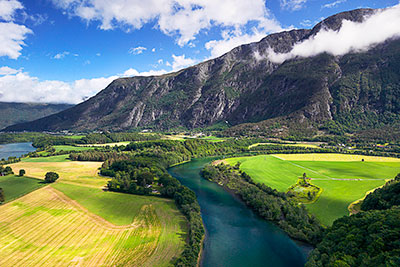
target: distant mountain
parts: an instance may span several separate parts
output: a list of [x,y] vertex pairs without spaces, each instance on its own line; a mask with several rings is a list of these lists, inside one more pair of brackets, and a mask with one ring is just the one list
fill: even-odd
[[0,102],[0,129],[2,129],[13,124],[22,123],[34,120],[48,116],[54,114],[72,107],[74,105],[64,104],[52,104],[30,103],[18,103]]
[[321,129],[334,130],[353,129],[357,130],[391,125],[400,119],[400,40],[387,41],[366,52],[360,53],[351,53],[340,57],[324,54],[307,58],[297,58],[285,61],[281,64],[271,62],[264,56],[269,47],[277,53],[288,53],[295,43],[308,39],[318,33],[322,28],[336,30],[340,29],[343,19],[360,22],[369,14],[374,13],[373,9],[360,9],[338,14],[326,19],[310,30],[306,29],[288,31],[269,35],[259,42],[240,46],[220,57],[177,72],[161,76],[122,78],[114,81],[97,95],[78,105],[62,112],[32,122],[9,126],[6,130],[28,130],[32,131],[53,130],[94,130],[98,129],[125,130],[137,127],[153,127],[161,129],[183,126],[188,128],[205,127],[220,122],[239,126],[233,127],[232,134],[248,129],[288,134],[288,128],[297,127],[315,132]]

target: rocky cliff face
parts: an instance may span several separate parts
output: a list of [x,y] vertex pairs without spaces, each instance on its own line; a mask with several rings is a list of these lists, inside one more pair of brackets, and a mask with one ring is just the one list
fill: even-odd
[[[310,30],[295,30],[269,35],[259,42],[240,46],[218,58],[204,62],[178,72],[160,76],[123,78],[113,81],[109,86],[92,98],[72,108],[42,119],[10,127],[6,130],[94,130],[98,129],[123,130],[139,127],[169,128],[179,126],[191,128],[208,126],[220,121],[227,121],[233,125],[248,122],[255,122],[280,117],[290,117],[300,122],[307,121],[318,124],[328,120],[341,120],[349,114],[362,114],[366,112],[399,114],[398,67],[400,60],[400,41],[388,42],[362,54],[350,54],[339,58],[325,54],[313,57],[289,60],[281,64],[275,64],[266,58],[267,49],[271,48],[278,53],[289,52],[294,44],[315,35],[321,28],[339,29],[343,20],[362,21],[365,16],[375,11],[368,9],[362,9],[338,14],[323,21]],[[390,76],[390,81],[385,80],[385,75]]]

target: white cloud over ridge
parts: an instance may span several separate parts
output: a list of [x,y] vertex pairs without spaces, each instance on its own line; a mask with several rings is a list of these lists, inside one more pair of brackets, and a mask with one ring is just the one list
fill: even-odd
[[381,10],[368,17],[361,23],[343,20],[342,26],[337,32],[329,29],[323,29],[314,36],[302,42],[295,44],[292,50],[288,53],[275,53],[271,48],[267,52],[267,56],[270,61],[277,63],[281,63],[287,60],[298,57],[311,57],[323,53],[328,53],[336,56],[340,56],[352,52],[359,52],[366,51],[372,47],[387,40],[400,37],[400,4],[393,7]]
[[273,31],[279,27],[279,23],[272,17],[263,0],[149,0],[145,3],[141,0],[115,0],[111,1],[99,0],[52,0],[55,5],[60,8],[65,10],[70,16],[77,16],[88,22],[95,21],[99,21],[101,29],[108,30],[118,27],[126,27],[130,30],[140,29],[146,24],[152,22],[164,33],[168,35],[176,35],[178,44],[182,46],[190,43],[202,29],[208,29],[213,26],[230,27],[236,28],[242,27],[250,22],[256,22],[259,28],[263,28],[267,31]]
[[16,0],[0,0],[0,51],[0,57],[6,56],[12,59],[16,59],[22,54],[20,52],[25,44],[24,41],[27,35],[33,33],[32,31],[23,25],[20,25],[13,22],[15,13],[19,10],[24,8],[20,2]]

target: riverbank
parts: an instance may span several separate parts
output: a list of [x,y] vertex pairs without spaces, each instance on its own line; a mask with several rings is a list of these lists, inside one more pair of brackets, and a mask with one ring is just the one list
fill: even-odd
[[257,215],[243,203],[239,197],[229,193],[221,187],[212,182],[207,181],[200,176],[200,170],[207,164],[218,157],[209,157],[209,158],[195,159],[188,163],[178,165],[168,170],[170,174],[179,180],[182,184],[195,191],[199,203],[204,224],[206,231],[201,252],[200,265],[204,267],[213,266],[221,266],[221,262],[226,266],[265,266],[265,262],[269,262],[273,266],[281,267],[304,266],[308,252],[304,248],[299,246],[280,229]]
[[243,172],[239,172],[238,168],[227,165],[219,164],[221,165],[209,165],[205,166],[201,173],[202,177],[208,180],[216,183],[237,196],[251,209],[264,219],[277,225],[288,234],[291,238],[313,245],[317,244],[322,237],[323,227],[314,217],[309,215],[308,211],[302,206],[297,205],[288,199],[285,193],[279,192],[268,187],[262,184],[255,184],[247,174]]

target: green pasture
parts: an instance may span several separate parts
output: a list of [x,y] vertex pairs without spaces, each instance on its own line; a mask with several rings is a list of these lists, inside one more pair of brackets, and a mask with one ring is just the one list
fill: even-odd
[[[390,162],[394,160],[389,159],[385,162],[385,158],[372,162],[350,161],[316,161],[284,160],[271,155],[261,155],[261,156],[233,158],[224,160],[229,164],[234,165],[238,162],[242,162],[240,168],[252,177],[255,182],[263,183],[280,191],[286,192],[290,186],[296,183],[298,177],[305,173],[308,177],[312,178],[311,182],[323,189],[322,193],[316,202],[306,205],[309,210],[323,223],[327,225],[331,224],[336,218],[349,214],[348,207],[352,202],[364,197],[365,193],[384,184],[385,180],[394,178],[400,171],[400,162]],[[296,158],[295,154],[290,157]],[[300,158],[304,155],[297,155]]]
[[23,177],[12,175],[6,176],[0,176],[0,188],[3,188],[5,196],[5,203],[9,202],[20,197],[29,193],[46,185],[46,184],[42,183],[41,184],[42,180],[27,177]]
[[69,160],[68,159],[69,155],[67,154],[63,155],[54,156],[46,157],[42,157],[22,158],[21,161],[24,162],[62,162],[71,161]]
[[92,150],[96,148],[97,147],[85,146],[79,146],[61,145],[57,145],[52,147],[55,148],[56,152],[63,151],[83,151]]
[[[171,213],[171,219],[179,213],[176,209],[175,203],[171,200],[160,198],[147,196],[143,196],[104,191],[100,189],[76,185],[66,184],[60,182],[53,185],[52,186],[80,204],[86,208],[91,212],[99,216],[116,225],[126,225],[131,224],[134,218],[139,215],[141,210],[144,205],[153,205],[155,208],[157,213],[161,212],[166,214]],[[182,220],[181,216],[177,217]]]

